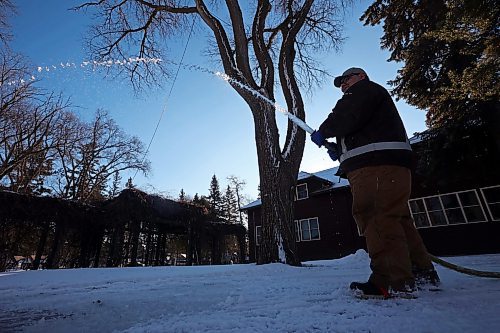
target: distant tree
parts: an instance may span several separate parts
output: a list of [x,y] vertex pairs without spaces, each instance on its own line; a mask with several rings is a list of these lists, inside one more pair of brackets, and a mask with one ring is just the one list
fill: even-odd
[[183,189],[182,188],[179,194],[179,201],[181,202],[185,202],[187,200],[186,195]]
[[108,198],[112,198],[116,197],[120,193],[121,185],[122,178],[121,178],[119,170],[118,172],[117,170],[114,174],[112,183],[108,192]]
[[243,212],[241,210],[243,197],[243,193],[242,192],[246,183],[244,180],[240,180],[237,176],[232,175],[228,177],[227,177],[229,184],[232,188],[236,197],[237,208],[238,216],[238,223],[243,224],[244,218]]
[[16,8],[15,7],[10,0],[0,0],[0,43],[6,44],[11,38],[11,34],[10,30],[11,28],[9,20],[15,12]]
[[214,219],[218,219],[222,218],[224,214],[223,207],[223,200],[218,180],[215,174],[212,177],[210,185],[209,192],[208,200],[210,204],[210,214]]
[[131,177],[128,178],[130,179],[128,179],[125,187],[128,189],[131,189],[135,188],[135,184],[134,186],[133,181]]
[[149,162],[143,159],[144,153],[144,146],[138,138],[129,136],[118,127],[115,122],[106,112],[98,111],[95,116],[94,120],[88,123],[77,125],[76,136],[68,141],[69,146],[59,148],[59,154],[62,167],[61,181],[57,189],[61,197],[74,199],[79,201],[88,202],[102,199],[104,189],[115,173],[127,170],[139,170],[147,174],[149,167]]
[[202,196],[200,197],[197,192],[193,198],[192,203],[202,208],[203,210],[206,214],[210,214],[211,210],[211,205],[209,201],[205,196]]
[[[352,0],[344,0],[228,1],[223,2],[197,0],[187,1],[123,1],[104,0],[83,3],[78,9],[96,7],[100,21],[94,27],[90,51],[102,59],[126,59],[131,53],[140,57],[158,58],[162,56],[162,46],[168,39],[175,40],[188,30],[198,16],[215,41],[209,43],[217,48],[208,52],[212,56],[218,56],[224,73],[234,79],[230,83],[233,88],[247,103],[253,115],[262,194],[262,217],[263,235],[259,263],[282,261],[292,265],[300,265],[294,238],[293,196],[290,190],[296,183],[305,143],[306,134],[293,123],[288,121],[283,148],[280,147],[280,136],[276,118],[274,103],[277,87],[284,98],[287,110],[302,120],[306,117],[300,87],[309,92],[323,81],[325,72],[317,61],[322,52],[338,48],[341,41],[341,23],[339,19],[343,12],[343,6]],[[132,63],[120,66],[120,70],[129,71],[133,84],[153,84],[161,77],[158,72],[167,73],[166,62],[157,64],[145,62],[140,65]],[[265,101],[257,97],[255,91],[272,102]]]
[[228,184],[225,193],[223,197],[223,208],[224,216],[225,220],[229,223],[234,223],[238,222],[238,202],[236,198],[235,192],[233,190]]
[[12,190],[17,192],[41,194],[49,190],[45,186],[45,178],[53,173],[55,150],[61,141],[56,132],[65,110],[68,106],[68,102],[63,100],[61,96],[55,96],[51,94],[45,94],[34,86],[34,81],[29,78],[30,72],[24,58],[3,48],[0,51],[0,173],[0,183]]

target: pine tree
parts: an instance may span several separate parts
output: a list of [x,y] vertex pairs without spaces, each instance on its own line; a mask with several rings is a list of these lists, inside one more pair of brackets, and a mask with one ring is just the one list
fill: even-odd
[[500,154],[500,108],[499,104],[500,84],[500,35],[498,31],[500,12],[500,5],[498,1],[490,0],[425,1],[409,0],[377,0],[369,7],[361,18],[365,23],[370,25],[383,24],[384,34],[381,40],[382,47],[392,52],[389,61],[404,62],[404,66],[399,70],[396,78],[389,83],[394,87],[393,93],[399,98],[403,98],[410,104],[427,111],[427,124],[431,129],[457,125],[458,128],[483,124],[495,140]]
[[130,177],[127,182],[126,184],[126,188],[128,189],[132,189],[136,187],[135,186],[132,181],[133,181],[131,177]]
[[[389,61],[405,62],[395,79],[389,82],[394,88],[393,92],[396,96],[421,109],[427,110],[427,124],[430,129],[424,134],[425,148],[420,150],[417,172],[429,187],[437,186],[439,182],[446,181],[457,184],[473,172],[478,182],[484,177],[494,182],[499,173],[486,173],[485,165],[498,165],[500,161],[500,37],[498,31],[500,12],[500,2],[491,0],[424,1],[408,0],[377,0],[369,7],[360,19],[369,25],[383,24],[384,34],[381,40],[382,47],[392,52]],[[449,164],[453,163],[453,176],[449,172]],[[440,189],[451,184],[441,184]]]
[[179,194],[179,201],[182,202],[186,202],[187,200],[186,201],[186,196],[184,191],[182,188]]
[[108,192],[108,198],[113,198],[117,196],[119,194],[121,186],[121,181],[122,179],[118,171],[117,170],[114,174],[112,184]]
[[238,203],[234,192],[230,186],[228,185],[226,189],[225,194],[223,199],[224,205],[223,204],[224,212],[224,216],[225,220],[229,223],[234,223],[238,222]]
[[223,205],[222,194],[221,194],[218,180],[215,174],[214,174],[211,181],[209,190],[209,194],[208,198],[210,205],[210,214],[213,219],[218,219],[222,218],[224,214],[223,209]]

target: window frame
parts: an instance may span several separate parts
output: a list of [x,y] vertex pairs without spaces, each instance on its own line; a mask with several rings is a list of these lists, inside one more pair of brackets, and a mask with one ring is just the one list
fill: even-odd
[[[319,220],[318,217],[314,217],[310,218],[306,218],[304,219],[295,220],[295,228],[296,242],[305,242],[316,241],[321,240],[321,236]],[[308,230],[310,238],[308,239],[304,239],[303,236],[302,222],[305,222],[303,221],[307,221]],[[312,238],[312,230],[317,230],[318,235],[317,238]],[[311,220],[316,222],[317,228],[311,228]]]
[[486,209],[491,220],[492,221],[500,221],[500,217],[495,219],[491,210],[490,205],[495,205],[493,204],[500,205],[500,202],[496,202],[490,203],[487,199],[485,194],[485,190],[488,190],[494,188],[498,188],[500,191],[500,185],[496,185],[492,186],[484,187],[480,188],[481,195],[486,205]]
[[[408,207],[412,218],[417,229],[424,228],[440,227],[458,225],[478,223],[488,222],[488,218],[476,189],[468,189],[470,190],[459,191],[415,198],[408,200]],[[470,221],[465,211],[465,210],[473,207],[479,207],[482,214],[482,220]],[[460,197],[460,193],[471,193],[473,194],[477,204],[473,205],[464,205],[463,201]],[[453,211],[460,211],[464,222],[454,222],[450,223],[450,218],[448,212]],[[454,196],[454,198],[458,203],[458,207],[450,207],[446,208],[446,206],[443,202],[443,198],[447,196]],[[428,225],[422,226],[417,226],[415,222],[415,215],[425,214]],[[431,218],[431,213],[439,213],[444,217],[445,224],[435,224]],[[426,199],[434,199],[437,198],[439,203],[439,209],[433,209],[431,211]],[[421,201],[423,205],[423,211],[413,211],[411,203],[416,202]]]
[[[296,201],[304,200],[309,198],[308,192],[308,187],[307,183],[303,183],[301,184],[297,184],[295,188],[295,195]],[[299,187],[305,187],[305,197],[300,197],[299,199]]]

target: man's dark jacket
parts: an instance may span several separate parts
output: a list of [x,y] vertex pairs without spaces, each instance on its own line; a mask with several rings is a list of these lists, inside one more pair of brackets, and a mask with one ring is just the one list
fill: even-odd
[[[325,138],[335,137],[340,150],[342,146],[342,139],[347,151],[373,143],[390,142],[407,142],[407,136],[401,119],[394,103],[388,91],[382,86],[367,79],[363,79],[349,88],[337,103],[328,117],[318,129]],[[396,165],[411,168],[413,163],[413,156],[411,150],[391,149],[385,149],[367,152],[347,159],[341,162],[339,170],[342,175],[363,167],[383,165]]]

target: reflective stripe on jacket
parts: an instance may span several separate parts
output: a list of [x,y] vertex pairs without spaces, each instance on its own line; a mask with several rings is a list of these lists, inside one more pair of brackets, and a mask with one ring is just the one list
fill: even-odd
[[366,153],[375,151],[380,150],[407,150],[412,151],[411,147],[408,141],[404,142],[378,142],[369,144],[349,150],[347,148],[344,142],[344,138],[342,138],[341,143],[342,154],[340,155],[339,160],[341,163],[347,159],[353,157]]
[[396,165],[411,168],[413,164],[413,156],[403,123],[395,105],[388,91],[380,85],[367,79],[363,79],[351,86],[337,102],[331,113],[318,129],[325,138],[335,137],[341,151],[339,172],[342,175],[363,167],[381,165]]

